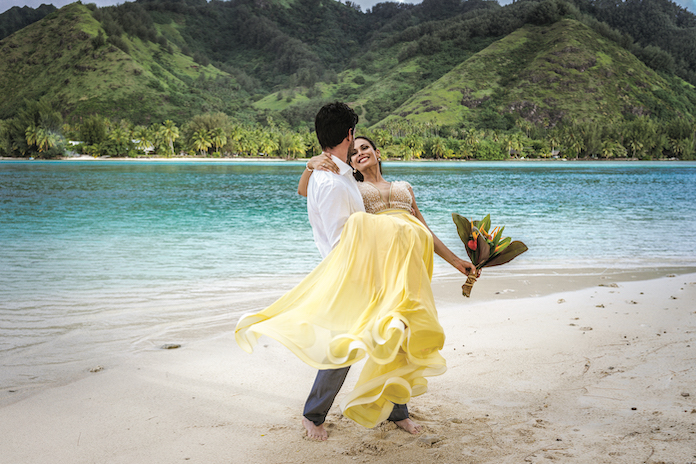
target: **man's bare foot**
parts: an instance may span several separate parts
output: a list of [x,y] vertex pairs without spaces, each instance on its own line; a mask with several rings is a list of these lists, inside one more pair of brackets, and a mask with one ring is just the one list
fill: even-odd
[[409,433],[414,435],[420,433],[422,430],[422,426],[414,422],[409,418],[400,421],[396,421],[395,424]]
[[324,428],[323,424],[317,426],[311,421],[304,417],[303,418],[302,423],[307,432],[307,437],[313,440],[322,441],[326,441],[328,438],[328,433]]

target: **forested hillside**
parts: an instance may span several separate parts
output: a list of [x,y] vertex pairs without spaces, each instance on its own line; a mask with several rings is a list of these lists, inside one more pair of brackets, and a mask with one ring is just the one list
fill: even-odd
[[547,26],[525,25],[454,68],[439,80],[419,91],[379,125],[388,125],[390,121],[404,118],[411,121],[432,122],[442,126],[468,121],[473,127],[508,130],[515,126],[516,115],[535,126],[554,127],[564,121],[592,121],[601,125],[620,124],[626,119],[649,114],[662,121],[696,115],[696,95],[690,85],[677,78],[663,76],[648,67],[630,53],[578,21],[564,19]]
[[21,30],[0,42],[0,54],[4,60],[0,67],[0,92],[3,96],[0,106],[0,118],[12,117],[21,108],[24,100],[35,101],[44,96],[53,101],[70,120],[94,114],[141,123],[170,118],[179,120],[188,119],[202,110],[235,111],[234,100],[223,98],[239,88],[232,77],[210,66],[202,66],[170,46],[162,37],[152,33],[152,40],[143,40],[136,36],[114,33],[108,24],[101,23],[93,16],[100,11],[75,3],[68,6]]
[[[651,0],[647,1],[633,0],[628,1],[610,0],[574,0],[581,11],[619,31],[625,36],[618,41],[654,69],[670,74],[674,73],[696,86],[696,16],[677,4],[667,0]],[[631,45],[632,40],[635,44]]]
[[[458,157],[484,159],[509,157],[509,153],[548,156],[560,151],[575,156],[690,157],[694,155],[693,121],[696,114],[696,16],[668,0],[589,1],[585,0],[521,0],[503,7],[493,0],[426,0],[420,4],[381,3],[364,12],[353,3],[330,0],[139,0],[112,7],[73,4],[50,14],[0,41],[0,134],[5,153],[45,155],[50,151],[28,140],[27,128],[43,129],[45,120],[54,120],[49,131],[86,142],[82,150],[108,154],[143,153],[138,147],[110,142],[107,135],[116,130],[159,133],[168,119],[170,136],[149,144],[156,153],[267,153],[291,156],[310,154],[316,149],[308,135],[316,109],[329,100],[347,100],[361,116],[361,128],[377,136],[391,157]],[[653,133],[655,140],[636,142],[629,150],[626,133]],[[268,141],[262,147],[253,145],[254,137]],[[104,126],[98,131],[83,130],[85,126]],[[180,135],[171,135],[173,125],[181,129]]]
[[0,14],[0,40],[21,29],[41,19],[57,9],[52,5],[43,4],[35,9],[28,7],[13,7],[6,11]]

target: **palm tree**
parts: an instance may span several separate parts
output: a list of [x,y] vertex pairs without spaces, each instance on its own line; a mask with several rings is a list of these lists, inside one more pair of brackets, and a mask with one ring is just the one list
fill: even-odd
[[[653,142],[651,143],[653,152],[657,155],[658,158],[662,156],[663,152],[670,147],[670,141],[668,136],[664,133],[655,133],[653,137]],[[694,140],[689,137],[688,140]]]
[[25,133],[27,145],[32,146],[37,145],[38,133],[38,129],[35,124],[32,123],[26,130]]
[[278,142],[273,135],[269,132],[262,130],[257,131],[258,141],[258,146],[261,152],[267,155],[277,150],[279,146]]
[[389,132],[383,129],[377,129],[374,134],[375,138],[374,140],[378,147],[379,148],[383,149],[388,146],[393,144],[393,138]]
[[464,138],[465,143],[473,149],[477,146],[480,141],[479,135],[477,131],[473,129],[466,133],[465,140]]
[[168,143],[172,156],[175,156],[173,145],[173,141],[179,137],[179,130],[176,126],[174,122],[170,120],[166,120],[163,124],[162,129],[161,127],[162,134],[164,138]]
[[259,151],[259,147],[255,132],[248,130],[243,129],[240,134],[238,144],[240,153],[245,153],[251,155],[256,155]]
[[461,140],[451,137],[447,137],[445,141],[448,148],[450,157],[461,158],[464,152],[463,146],[463,142]]
[[217,128],[210,131],[211,139],[212,144],[216,152],[219,152],[219,148],[223,146],[227,143],[227,136],[222,128]]
[[628,148],[630,148],[632,152],[632,157],[636,157],[637,152],[641,151],[643,148],[644,144],[639,141],[635,138],[632,138],[628,143]]
[[239,126],[232,126],[229,132],[229,136],[228,140],[232,140],[232,151],[235,153],[239,153],[244,151],[240,148],[240,143],[244,136],[245,131],[243,127]]
[[567,147],[569,153],[574,154],[576,159],[580,156],[579,155],[584,148],[584,144],[583,139],[573,132],[571,131],[567,136],[565,144]]
[[169,150],[169,146],[165,137],[164,131],[162,129],[163,126],[152,125],[148,130],[149,138],[152,142],[155,153],[159,155],[162,154],[166,154],[167,156],[171,153]]
[[480,141],[478,135],[477,131],[472,129],[473,130],[464,131],[462,132],[463,144],[463,148],[465,152],[466,156],[470,158],[475,156],[476,149]]
[[511,142],[512,150],[516,151],[520,156],[523,152],[525,143],[524,142],[524,134],[523,134],[519,132],[514,134],[511,138]]
[[40,153],[48,149],[52,146],[51,140],[50,133],[43,128],[39,127],[36,132],[36,144]]
[[292,133],[290,136],[289,143],[287,147],[289,157],[296,158],[298,154],[305,152],[306,148],[301,135]]
[[303,143],[305,146],[305,153],[308,152],[310,156],[314,156],[322,151],[320,147],[315,133],[309,132],[304,132],[302,135]]
[[239,141],[243,135],[244,131],[244,128],[240,126],[234,126],[230,129],[229,133],[229,137],[234,141]]
[[548,140],[551,146],[551,155],[553,155],[553,151],[554,153],[556,147],[560,146],[560,137],[555,134],[548,136]]
[[110,131],[108,135],[109,140],[113,141],[116,148],[117,155],[121,155],[128,151],[128,145],[131,139],[131,135],[125,127],[121,126],[117,126]]
[[50,150],[52,148],[58,145],[59,141],[59,136],[53,132],[46,129],[40,126],[38,127],[33,124],[27,128],[26,132],[27,144],[30,146],[36,146],[39,153]]
[[412,134],[403,139],[402,143],[405,147],[403,151],[404,156],[404,160],[410,160],[414,158],[420,158],[423,152],[424,144],[423,138],[417,135]]
[[209,132],[205,130],[201,129],[193,133],[191,141],[194,149],[200,151],[201,155],[204,156],[207,154],[207,149],[212,146],[212,138]]
[[614,158],[616,154],[616,150],[617,142],[616,142],[609,140],[605,140],[603,143],[601,153],[604,158],[609,159]]
[[513,151],[517,151],[519,147],[517,134],[512,135],[506,135],[502,136],[502,143],[507,153],[508,157],[512,156]]
[[445,144],[445,140],[440,137],[436,137],[432,139],[431,146],[431,150],[433,154],[436,159],[445,158],[450,156],[451,152]]
[[154,148],[151,139],[151,132],[146,128],[142,126],[137,126],[133,132],[133,136],[136,141],[136,148],[144,152]]
[[683,139],[673,139],[670,141],[671,151],[679,158],[685,158],[685,155],[692,155],[694,148],[694,144],[692,138],[685,138]]

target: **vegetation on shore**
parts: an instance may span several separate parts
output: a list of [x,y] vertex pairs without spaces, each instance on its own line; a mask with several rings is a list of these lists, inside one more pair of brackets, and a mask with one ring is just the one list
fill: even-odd
[[[100,116],[93,116],[78,124],[62,123],[60,113],[44,100],[37,103],[29,102],[19,116],[0,125],[0,132],[7,143],[22,148],[10,155],[41,158],[57,158],[78,154],[86,154],[94,156],[155,157],[187,156],[198,157],[262,156],[289,159],[310,157],[322,152],[314,133],[307,130],[295,131],[279,126],[270,117],[266,125],[245,126],[237,124],[225,113],[208,113],[196,116],[180,127],[170,120],[146,126],[133,124],[123,120],[116,122]],[[536,127],[530,124],[519,124],[514,132],[471,128],[454,132],[449,128],[435,124],[404,121],[390,122],[379,128],[359,128],[359,134],[368,136],[376,142],[385,157],[404,160],[425,159],[503,160],[514,158],[619,159],[637,159],[642,160],[671,159],[696,160],[694,140],[695,123],[680,118],[662,125],[644,115],[629,121],[604,127],[594,123],[575,123],[558,125],[550,130]],[[69,140],[80,141],[77,145],[70,145]]]

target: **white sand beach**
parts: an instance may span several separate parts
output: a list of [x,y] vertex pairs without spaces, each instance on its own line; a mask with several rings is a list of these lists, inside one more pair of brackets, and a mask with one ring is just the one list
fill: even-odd
[[[433,283],[440,319],[448,335],[443,353],[449,365],[446,374],[430,379],[428,392],[409,403],[413,419],[426,427],[423,433],[413,437],[389,423],[368,430],[342,417],[336,405],[328,417],[329,441],[321,443],[304,439],[300,412],[316,372],[275,341],[264,339],[251,356],[236,346],[232,332],[183,344],[179,349],[142,351],[113,366],[106,364],[65,384],[3,395],[0,407],[0,462],[9,464],[54,463],[345,463],[364,462],[393,463],[665,463],[686,464],[696,462],[696,268],[678,270],[648,269],[625,272],[549,272],[514,274],[489,272],[475,284],[470,300],[460,296],[461,278],[438,277]],[[355,382],[359,369],[353,368],[341,395]]]

